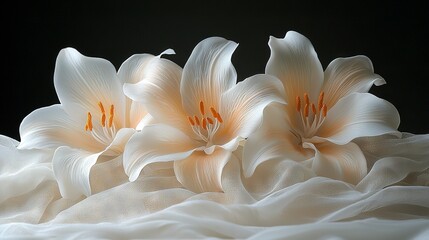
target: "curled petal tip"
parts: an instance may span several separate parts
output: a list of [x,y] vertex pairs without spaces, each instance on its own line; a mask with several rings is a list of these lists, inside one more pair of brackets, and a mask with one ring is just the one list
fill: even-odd
[[161,57],[163,55],[171,55],[175,54],[175,51],[172,49],[170,48],[163,51],[163,52],[158,55],[158,57]]

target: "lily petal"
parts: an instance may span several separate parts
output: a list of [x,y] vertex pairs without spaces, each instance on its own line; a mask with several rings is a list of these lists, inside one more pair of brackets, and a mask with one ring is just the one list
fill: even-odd
[[338,58],[332,61],[328,66],[325,72],[325,80],[322,91],[324,91],[325,95],[324,101],[328,108],[330,108],[341,98],[353,92],[368,92],[372,85],[380,86],[386,83],[382,77],[374,73],[373,65],[370,59],[365,56],[353,56],[355,57],[343,58]]
[[17,140],[10,137],[4,135],[0,135],[0,146],[4,147],[13,148],[17,147],[19,145],[19,141],[17,141]]
[[98,152],[104,149],[105,147],[97,141],[94,141],[91,135],[86,133],[84,129],[84,122],[77,122],[65,112],[63,106],[57,104],[47,107],[37,109],[25,117],[21,123],[20,128],[21,143],[19,144],[18,148],[22,149],[31,148],[56,148],[65,145],[75,148],[81,148],[93,152]]
[[217,148],[212,154],[208,155],[201,151],[195,151],[188,158],[174,162],[174,170],[178,181],[182,183],[182,185],[188,189],[197,193],[204,192],[216,192],[223,191],[221,181],[222,171],[227,162],[233,157],[236,157],[229,151],[224,150],[221,148]]
[[185,111],[191,116],[199,114],[199,104],[201,100],[209,107],[219,108],[218,103],[222,94],[236,84],[237,73],[231,62],[232,55],[238,44],[220,37],[211,37],[202,41],[196,46],[184,67],[180,90]]
[[134,128],[121,128],[116,134],[110,145],[106,147],[106,148],[102,153],[103,155],[112,156],[116,157],[117,156],[123,153],[125,146],[128,141],[136,131]]
[[[234,152],[240,145],[241,143],[242,145],[245,140],[245,138],[238,136],[228,142],[222,145],[214,145],[212,146],[217,146],[223,148],[225,150],[232,152]],[[207,151],[206,152],[207,154]]]
[[315,153],[311,150],[302,148],[298,139],[291,131],[286,120],[287,115],[285,109],[286,105],[280,103],[273,102],[264,109],[262,126],[249,136],[244,146],[242,163],[244,176],[249,177],[253,174],[258,165],[268,160],[283,159],[289,159],[295,161],[302,161],[311,158]]
[[144,119],[148,117],[149,117],[149,115],[143,103],[133,101],[129,101],[127,108],[128,108],[129,116],[129,123],[127,126],[137,129],[137,130],[141,130],[144,125],[141,124]]
[[[187,118],[182,106],[182,99],[180,93],[180,82],[182,73],[182,69],[176,64],[166,59],[155,57],[140,67],[139,77],[141,81],[134,84],[126,83],[123,88],[125,95],[135,101],[143,103],[147,110],[157,121],[174,126],[186,132],[191,132]],[[132,60],[137,62],[137,59]]]
[[345,145],[338,145],[326,142],[321,144],[317,144],[317,148],[313,145],[312,147],[316,152],[313,164],[313,169],[319,176],[323,176],[348,182],[349,183],[356,184],[360,182],[367,173],[367,166],[365,157],[360,149],[356,144],[351,142]]
[[309,95],[311,102],[315,102],[317,100],[323,81],[323,69],[316,52],[312,44],[305,36],[293,31],[288,31],[284,39],[279,39],[271,36],[268,43],[271,50],[271,55],[268,61],[265,72],[279,78],[283,83],[285,90],[287,103],[295,103],[295,96],[303,96],[305,92]]
[[339,100],[337,104],[335,104],[333,108],[328,111],[325,121],[322,125],[317,134],[318,137],[314,137],[315,140],[322,139],[338,144],[345,144],[358,137],[375,136],[386,134],[393,134],[400,137],[401,133],[397,131],[400,121],[399,114],[397,110],[392,104],[369,93],[353,93]]
[[169,60],[161,59],[162,55],[167,54],[175,54],[174,50],[170,49],[167,49],[159,55],[155,56],[151,54],[135,54],[130,57],[124,61],[118,71],[118,77],[122,83],[135,83],[139,82],[145,78],[148,73],[147,71],[154,67],[149,65],[153,64],[153,61],[158,62],[158,61],[163,62]]
[[76,198],[82,195],[91,196],[91,191],[90,180],[89,178],[91,169],[99,159],[106,161],[121,155],[123,151],[125,144],[131,136],[135,133],[135,129],[129,128],[122,128],[117,133],[111,144],[103,151],[96,153],[85,151],[81,149],[72,148],[64,146],[60,147],[55,151],[52,162],[54,174],[58,182],[61,195],[65,198]]
[[117,77],[115,67],[110,62],[104,59],[84,56],[76,50],[72,48],[66,48],[61,50],[57,58],[54,75],[54,84],[58,97],[66,112],[72,117],[74,117],[85,123],[86,119],[86,113],[91,112],[95,118],[101,117],[101,113],[97,103],[101,102],[106,106],[115,105],[115,123],[117,127],[123,126],[125,119],[125,96],[123,95],[121,82]]
[[263,109],[270,103],[274,101],[280,102],[284,102],[283,96],[284,96],[282,83],[276,78],[265,74],[259,74],[246,79],[240,82],[222,95],[221,107],[220,112],[224,121],[216,136],[221,136],[222,139],[215,139],[216,142],[223,143],[230,140],[236,136],[240,136],[244,138],[248,137],[260,124],[262,117]]
[[65,198],[70,198],[75,199],[79,197],[83,194],[87,196],[91,196],[91,189],[89,176],[91,168],[96,163],[100,153],[95,154],[85,151],[71,148],[66,146],[62,146],[55,151],[52,162],[54,175],[58,183],[61,195]]
[[[164,65],[175,64],[165,59],[160,58],[164,54],[174,54],[173,49],[168,49],[157,56],[149,54],[135,54],[128,58],[121,66],[118,71],[118,76],[121,81],[126,84],[135,84],[149,79],[156,82],[160,79],[164,80],[164,78],[160,77],[163,73]],[[130,112],[129,120],[130,124],[129,126],[136,128],[137,126],[143,119],[147,113],[145,105],[141,103],[142,94],[140,92],[140,88],[133,86],[131,87],[127,86],[125,93],[130,92],[131,96],[127,96],[135,101],[127,101],[127,112]],[[164,90],[165,86],[161,86],[157,91]],[[181,71],[177,77],[180,79]],[[153,80],[152,75],[156,76]],[[148,90],[143,87],[142,90]],[[179,86],[175,89],[178,91]],[[161,74],[158,77],[157,74]]]
[[135,181],[144,167],[150,163],[161,162],[166,162],[184,159],[193,153],[201,144],[192,139],[187,135],[176,128],[163,124],[156,124],[154,125],[149,125],[143,128],[141,132],[136,133],[131,137],[124,150],[124,169],[129,178],[130,181]]
[[[155,58],[155,56],[148,54],[135,54],[122,63],[119,69],[117,74],[119,79],[122,83],[136,83],[141,80],[144,73],[145,67],[151,59]],[[127,99],[126,104],[126,112],[131,113],[127,116],[127,126],[131,127],[136,128],[141,121],[147,113],[147,111],[143,104]]]

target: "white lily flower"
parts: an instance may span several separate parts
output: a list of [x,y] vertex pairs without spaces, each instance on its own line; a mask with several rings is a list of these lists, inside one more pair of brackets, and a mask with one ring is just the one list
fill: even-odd
[[[22,149],[38,148],[43,149],[56,149],[52,161],[54,174],[58,182],[61,195],[67,198],[76,198],[83,194],[87,196],[91,195],[90,176],[90,170],[103,155],[103,161],[121,157],[125,144],[133,133],[151,119],[140,103],[133,102],[123,94],[122,88],[124,82],[138,82],[145,68],[152,60],[160,58],[148,54],[134,55],[122,64],[118,72],[110,62],[104,59],[84,56],[73,48],[65,48],[60,51],[56,61],[54,76],[54,84],[60,103],[35,110],[23,119],[20,127],[21,141],[18,147]],[[169,49],[166,53],[171,53]]]
[[266,107],[262,126],[252,135],[248,139],[244,148],[243,168],[245,176],[251,176],[258,165],[268,160],[276,160],[288,159],[302,162],[311,168],[319,175],[343,180],[355,184],[367,174],[367,167],[366,160],[358,145],[351,141],[356,138],[366,136],[376,136],[384,134],[401,135],[397,130],[400,120],[398,112],[392,104],[371,94],[367,93],[372,85],[381,85],[385,83],[383,78],[374,73],[371,61],[366,56],[358,56],[346,58],[339,58],[332,61],[324,71],[311,43],[307,38],[296,32],[290,30],[283,39],[271,37],[269,41],[271,55],[266,67],[266,73],[276,76],[283,82],[285,93],[284,99],[289,104],[274,103]]
[[200,42],[194,49],[183,70],[173,63],[165,64],[147,76],[142,82],[135,84],[124,84],[124,93],[135,101],[142,101],[149,112],[160,124],[145,127],[141,132],[137,133],[131,138],[124,151],[124,169],[129,176],[130,182],[136,180],[143,168],[149,164],[157,162],[169,162],[174,161],[174,169],[177,179],[187,188],[195,192],[216,191],[222,191],[221,180],[222,169],[229,160],[235,156],[231,153],[238,147],[240,141],[246,138],[259,125],[264,107],[273,100],[281,101],[282,89],[281,81],[271,76],[262,74],[253,76],[237,84],[236,80],[237,76],[231,61],[232,55],[238,44],[234,42],[218,37],[211,37]]

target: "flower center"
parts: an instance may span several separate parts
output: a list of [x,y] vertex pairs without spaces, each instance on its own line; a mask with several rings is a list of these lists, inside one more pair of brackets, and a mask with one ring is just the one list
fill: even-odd
[[90,112],[87,113],[87,121],[85,127],[85,131],[87,131],[91,132],[92,136],[99,142],[105,145],[109,145],[112,141],[116,133],[116,128],[114,122],[113,123],[114,117],[114,104],[110,105],[109,114],[108,120],[107,118],[105,110],[103,105],[100,101],[98,104],[101,112],[100,124],[96,126],[94,126],[92,120],[92,116]]
[[296,108],[297,112],[299,112],[302,123],[303,129],[301,136],[301,138],[309,138],[313,137],[319,128],[323,123],[327,115],[328,110],[327,106],[324,102],[324,92],[321,92],[318,99],[317,106],[313,103],[311,103],[309,98],[308,93],[304,93],[303,102],[299,96],[296,97]]
[[221,115],[216,110],[214,107],[210,107],[211,117],[206,115],[204,103],[203,101],[200,101],[199,108],[201,116],[188,116],[188,120],[190,124],[193,131],[199,138],[207,143],[211,142],[213,137],[223,122]]

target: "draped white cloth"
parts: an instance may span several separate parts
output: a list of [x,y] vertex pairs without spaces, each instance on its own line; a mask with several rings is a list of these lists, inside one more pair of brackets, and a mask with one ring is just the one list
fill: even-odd
[[401,139],[385,136],[357,139],[353,141],[360,146],[368,161],[369,173],[357,186],[341,181],[318,176],[309,168],[294,161],[268,161],[261,164],[250,178],[244,178],[241,168],[241,147],[235,153],[235,157],[225,166],[222,177],[223,193],[209,192],[197,194],[183,188],[174,175],[171,164],[149,165],[135,182],[129,182],[123,170],[121,157],[98,164],[91,171],[92,196],[73,199],[62,199],[52,171],[51,159],[53,152],[38,150],[16,150],[18,142],[5,136],[0,136],[0,238],[63,239],[88,239],[195,238],[280,239],[429,239],[429,134],[417,135],[404,133]]

